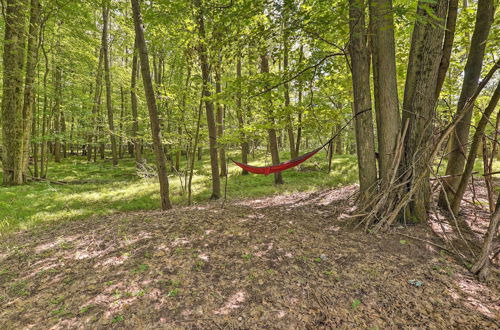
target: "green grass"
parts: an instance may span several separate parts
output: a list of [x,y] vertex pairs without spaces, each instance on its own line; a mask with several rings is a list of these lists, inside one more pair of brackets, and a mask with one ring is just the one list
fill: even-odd
[[[159,187],[156,178],[139,178],[136,174],[133,158],[120,159],[118,167],[112,166],[110,159],[89,164],[83,157],[73,156],[58,163],[50,163],[48,175],[51,180],[74,181],[86,181],[91,183],[58,185],[47,182],[33,182],[27,185],[10,187],[0,187],[0,235],[42,224],[47,225],[65,220],[74,220],[86,218],[95,215],[105,215],[118,212],[159,209]],[[289,194],[294,192],[316,190],[341,186],[357,182],[357,172],[356,157],[352,155],[335,155],[332,162],[332,171],[327,173],[327,162],[324,151],[301,165],[300,169],[295,168],[282,172],[285,184],[276,187],[273,183],[273,176],[253,175],[241,175],[241,169],[230,162],[227,189],[228,199],[266,196],[277,194]],[[193,201],[197,203],[207,201],[211,194],[210,167],[208,155],[204,155],[203,160],[196,163],[193,185]],[[187,195],[183,192],[178,175],[170,174],[171,199],[175,207],[187,204]],[[255,158],[250,157],[250,164],[258,166],[269,164],[269,155],[263,152],[255,154]],[[478,160],[475,170],[482,174],[482,164]],[[500,169],[500,161],[495,161],[494,171]],[[282,153],[281,160],[289,159],[289,154]],[[229,155],[238,158],[238,152],[233,152]],[[224,191],[225,179],[222,179],[222,194]],[[154,164],[153,160],[149,158],[147,163]]]
[[[74,220],[86,218],[95,215],[105,215],[117,212],[159,209],[159,187],[156,178],[139,178],[136,174],[134,162],[131,158],[122,159],[116,167],[108,160],[89,163],[82,156],[72,156],[58,164],[50,162],[48,176],[52,181],[85,181],[89,183],[57,185],[49,182],[33,182],[24,186],[0,187],[0,235],[14,231],[31,228],[37,225],[47,225],[65,220]],[[229,176],[227,186],[227,194],[229,199],[292,193],[298,191],[305,191],[340,186],[356,182],[357,178],[356,157],[351,155],[334,156],[331,173],[327,173],[327,163],[324,151],[302,165],[302,170],[293,169],[283,172],[285,184],[277,187],[273,183],[273,176],[251,175],[241,175],[241,170],[233,164],[229,165]],[[193,199],[195,203],[207,201],[211,194],[210,167],[208,155],[204,155],[203,160],[196,163],[195,174],[193,181]],[[170,174],[171,197],[174,207],[187,204],[187,195],[183,193],[178,175]],[[255,159],[250,158],[251,165],[266,165],[270,157],[264,153],[257,153]],[[288,154],[284,153],[280,156],[285,160],[290,158]],[[222,179],[222,191],[224,191],[224,179]],[[239,154],[235,153],[230,155],[237,158]],[[153,160],[149,158],[148,163],[153,164]]]

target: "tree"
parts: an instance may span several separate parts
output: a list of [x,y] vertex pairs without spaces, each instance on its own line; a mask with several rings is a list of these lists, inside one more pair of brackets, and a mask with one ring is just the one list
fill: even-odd
[[[478,0],[478,6],[474,31],[470,43],[469,52],[464,70],[464,75],[462,88],[457,106],[457,113],[461,111],[468,100],[477,88],[481,72],[486,45],[486,43],[493,19],[494,8],[493,4],[493,0]],[[447,178],[444,179],[444,190],[439,201],[442,206],[446,207],[447,203],[446,198],[453,203],[455,196],[455,192],[458,187],[466,159],[466,155],[469,135],[469,131],[473,110],[471,107],[458,124],[454,132],[451,136],[451,151],[448,157],[448,161],[446,171]],[[448,195],[445,198],[444,194]]]
[[148,55],[139,3],[139,0],[131,0],[133,15],[137,43],[137,47],[141,63],[141,71],[149,114],[154,151],[155,152],[158,177],[160,185],[160,192],[161,206],[164,211],[172,208],[169,196],[169,185],[166,167],[166,162],[165,155],[163,151],[160,127],[160,123],[151,76]]
[[371,104],[370,81],[370,56],[367,41],[367,33],[365,27],[365,5],[364,0],[350,0],[349,7],[350,49],[350,54],[352,65],[352,83],[354,98],[355,130],[356,134],[356,142],[358,161],[360,192],[360,203],[366,202],[372,192],[376,190],[377,178],[377,173],[374,140],[374,134]]
[[22,82],[22,77],[24,65],[25,43],[26,14],[28,6],[27,0],[7,0],[5,6],[5,29],[3,63],[3,86],[2,109],[3,154],[2,158],[3,170],[3,183],[7,185],[17,185],[23,183],[23,123],[22,119],[23,103],[22,93],[23,89]]
[[38,34],[40,19],[40,6],[38,0],[31,0],[30,5],[30,15],[27,45],[26,68],[24,94],[24,98],[22,115],[23,121],[23,139],[22,143],[23,151],[23,162],[22,169],[25,177],[27,175],[28,169],[28,163],[30,151],[30,140],[33,127],[33,112],[35,97],[34,87],[35,81],[35,72],[38,59]]
[[407,189],[411,191],[412,185],[418,184],[414,180],[425,173],[426,177],[416,191],[408,208],[409,221],[426,221],[431,194],[429,181],[430,151],[432,146],[431,139],[434,129],[435,108],[436,102],[435,92],[437,87],[440,64],[443,57],[443,51],[441,46],[443,42],[444,32],[442,25],[445,19],[448,6],[448,0],[439,0],[433,3],[421,0],[418,4],[416,21],[413,30],[406,80],[403,105],[403,123],[407,128],[404,144],[404,150],[402,164],[402,172],[406,172],[409,181]]
[[103,0],[102,16],[103,20],[102,41],[102,45],[104,65],[104,74],[106,90],[106,100],[107,116],[110,133],[110,137],[112,154],[113,165],[118,165],[118,160],[116,138],[115,132],[113,115],[112,98],[111,81],[110,72],[110,60],[108,46],[108,26],[109,6],[105,4],[106,0]]
[[[271,155],[273,165],[278,165],[280,162],[279,152],[276,134],[275,124],[275,120],[273,112],[273,106],[270,94],[270,92],[266,92],[264,96],[267,102],[268,106],[267,112],[268,130],[267,128],[268,134],[269,147]],[[265,49],[261,55],[261,73],[265,74],[269,74],[269,62],[268,58],[267,49]],[[274,184],[283,184],[283,180],[281,172],[276,172],[278,173],[274,173]]]
[[375,109],[376,115],[379,158],[379,176],[382,185],[387,184],[391,172],[395,149],[401,127],[401,120],[399,112],[398,89],[397,83],[395,49],[394,28],[392,0],[372,0],[370,4],[370,17],[373,36],[373,57]]
[[208,54],[206,46],[206,37],[204,15],[203,5],[202,0],[193,0],[196,11],[196,18],[198,26],[199,41],[198,52],[203,82],[203,88],[205,100],[205,104],[207,123],[209,135],[209,148],[211,164],[212,184],[212,190],[211,199],[219,199],[221,195],[220,184],[219,164],[218,159],[217,132],[216,122],[214,112],[214,105],[211,98],[212,94],[210,90],[210,72]]

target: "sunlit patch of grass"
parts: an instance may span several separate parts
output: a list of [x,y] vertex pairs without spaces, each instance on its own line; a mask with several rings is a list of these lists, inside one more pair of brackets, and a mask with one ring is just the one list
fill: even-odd
[[[137,176],[134,162],[132,158],[121,159],[118,166],[113,166],[110,160],[100,160],[95,163],[88,163],[82,156],[72,156],[57,164],[50,162],[48,176],[52,181],[63,181],[69,184],[55,184],[47,181],[35,182],[22,186],[0,187],[0,235],[22,229],[28,229],[38,225],[69,220],[83,219],[93,215],[106,215],[118,212],[159,209],[159,187],[156,178],[141,178]],[[328,174],[328,164],[324,151],[297,167],[283,172],[284,185],[275,186],[273,175],[266,176],[250,174],[242,176],[240,168],[230,162],[226,188],[226,179],[221,177],[222,193],[226,190],[228,199],[255,197],[331,188],[351,184],[357,182],[357,172],[356,157],[352,155],[334,155],[332,162],[332,170]],[[207,201],[211,194],[210,163],[208,155],[204,155],[203,160],[196,162],[193,180],[193,201],[197,203]],[[182,187],[178,176],[171,174],[169,178],[170,182],[171,198],[174,206],[187,205],[187,195]],[[255,154],[255,158],[250,157],[250,165],[261,166],[270,164],[270,155],[262,151]],[[281,160],[290,159],[289,153],[281,153]],[[482,174],[482,166],[479,160],[475,169]],[[229,152],[229,156],[238,159],[239,152]],[[494,171],[500,170],[500,161],[495,161]],[[152,156],[148,155],[148,164],[155,164]],[[183,159],[181,171],[185,164]]]

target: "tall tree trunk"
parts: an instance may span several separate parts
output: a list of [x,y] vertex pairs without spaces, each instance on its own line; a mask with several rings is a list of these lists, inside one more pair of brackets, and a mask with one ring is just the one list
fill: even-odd
[[[294,132],[293,123],[290,106],[290,90],[288,82],[284,84],[284,100],[285,112],[287,115],[287,127],[286,127],[289,143],[290,154],[292,159],[296,158],[298,156],[296,147],[295,146],[295,139]],[[288,74],[289,60],[289,45],[288,20],[290,8],[290,2],[289,0],[284,2],[283,17],[284,15],[283,51],[283,70],[285,74]]]
[[[59,63],[56,63],[55,66],[54,78],[55,90],[54,106],[53,111],[54,129],[53,129],[55,137],[54,144],[54,161],[57,163],[61,162],[61,112],[62,84],[62,69]],[[56,49],[58,48],[56,45]]]
[[350,53],[352,65],[352,80],[354,99],[355,126],[356,146],[357,149],[360,190],[360,205],[363,205],[368,199],[371,193],[376,190],[377,176],[377,172],[375,154],[374,131],[371,106],[370,77],[370,55],[367,43],[367,32],[365,26],[365,5],[364,0],[350,0],[349,15],[350,39]]
[[[269,92],[264,95],[269,106],[268,109],[268,121],[269,129],[268,127],[269,146],[273,165],[278,165],[280,162],[280,160],[277,139],[275,125],[275,120],[273,112],[272,102],[270,92]],[[266,74],[270,73],[269,67],[269,63],[267,51],[266,49],[261,56],[261,73]],[[281,172],[276,172],[278,173],[274,173],[274,180],[275,184],[283,184],[283,180]]]
[[43,97],[42,130],[41,132],[42,140],[40,155],[40,177],[45,179],[46,175],[46,167],[45,165],[47,156],[48,142],[46,137],[48,116],[47,111],[48,113],[48,106],[47,83],[48,77],[50,69],[49,68],[49,61],[47,53],[44,46],[42,41],[41,46],[42,52],[44,56],[45,62],[45,69],[43,79],[43,89],[44,93]]
[[120,116],[119,127],[119,131],[118,152],[118,156],[121,160],[123,157],[124,150],[123,145],[123,126],[125,107],[125,98],[124,93],[123,86],[120,86],[120,97],[121,101]]
[[[237,71],[238,90],[236,98],[236,103],[238,122],[239,135],[241,148],[242,162],[246,164],[248,163],[249,144],[246,138],[244,131],[244,124],[245,124],[243,111],[242,106],[242,91],[241,84],[242,74],[241,57],[241,53],[238,53],[236,72]],[[244,168],[242,171],[243,176],[249,174]]]
[[211,163],[212,185],[212,192],[211,199],[218,199],[221,195],[218,157],[217,148],[217,142],[216,123],[214,113],[214,105],[211,99],[210,84],[210,72],[207,51],[205,44],[205,35],[204,14],[202,0],[194,0],[194,4],[197,10],[198,30],[201,41],[198,49],[203,82],[203,86],[205,101],[205,105],[209,138],[210,157]]
[[108,47],[108,24],[109,9],[108,5],[104,5],[105,1],[103,1],[103,9],[102,15],[103,19],[102,42],[104,65],[104,71],[106,90],[106,98],[107,116],[110,133],[112,156],[113,165],[118,165],[118,160],[116,138],[113,116],[112,99],[111,81],[110,74],[110,59]]
[[[470,49],[464,71],[464,78],[462,88],[457,107],[457,113],[461,110],[467,101],[477,88],[482,67],[487,38],[492,24],[494,11],[493,0],[478,0],[478,6],[475,26],[470,45]],[[445,178],[445,191],[441,194],[440,203],[441,206],[446,206],[446,199],[443,194],[447,194],[448,200],[453,203],[455,192],[458,187],[466,159],[467,147],[469,135],[469,129],[472,116],[473,106],[465,114],[455,128],[455,134],[451,133],[451,151],[448,157],[448,161],[446,171],[447,178]]]
[[399,112],[397,82],[396,73],[395,48],[392,0],[371,0],[370,13],[373,35],[374,71],[375,105],[377,124],[380,173],[379,177],[382,185],[387,184],[391,170],[396,145],[401,126],[401,121]]
[[[216,117],[217,123],[217,135],[218,139],[222,139],[224,128],[224,107],[221,103],[217,103]],[[226,171],[227,167],[226,162],[225,150],[224,146],[219,142],[219,157],[221,166],[219,175],[223,177],[227,175]],[[221,69],[222,56],[220,55],[218,60],[217,67],[215,73],[216,92],[219,96],[222,92],[221,81],[221,73],[222,67]]]
[[137,87],[137,76],[139,72],[138,68],[137,43],[137,35],[134,42],[134,47],[132,63],[131,84],[130,92],[131,94],[131,108],[133,121],[132,126],[132,139],[134,146],[134,152],[136,167],[139,167],[142,163],[142,155],[140,139],[138,137],[139,124],[138,117],[138,103],[136,91]]
[[5,11],[5,29],[3,63],[3,86],[2,109],[3,147],[2,166],[3,164],[3,183],[7,185],[15,185],[23,183],[23,123],[22,119],[23,105],[22,93],[23,89],[22,82],[22,76],[24,63],[25,23],[27,8],[27,0],[7,0],[3,8]]
[[[453,200],[451,204],[452,212],[457,216],[460,209],[460,204],[466,189],[473,170],[479,147],[490,117],[493,113],[500,99],[500,82],[499,82],[490,101],[483,114],[478,124],[471,143],[467,160],[464,172],[462,175]],[[496,144],[496,141],[492,142]]]
[[162,146],[160,126],[160,122],[156,102],[151,76],[148,56],[147,47],[145,39],[141,14],[139,4],[139,0],[131,0],[132,5],[137,45],[138,50],[141,63],[141,70],[150,119],[153,144],[156,157],[156,162],[160,187],[160,192],[161,206],[163,210],[171,209],[171,203],[169,197],[169,186],[166,168],[166,161]]
[[439,68],[437,81],[436,88],[436,98],[439,98],[440,93],[450,64],[450,60],[454,38],[456,26],[458,6],[458,0],[449,0],[447,14],[446,23],[446,27],[444,40],[442,48],[442,55]]
[[38,0],[31,0],[30,16],[29,25],[26,69],[24,95],[23,111],[22,115],[23,121],[23,163],[22,168],[25,177],[28,171],[28,165],[30,149],[31,132],[33,124],[33,110],[35,98],[35,93],[34,88],[36,67],[38,59],[38,35],[40,11]]
[[87,159],[90,162],[92,159],[93,148],[94,144],[93,141],[97,143],[98,117],[98,112],[100,101],[100,96],[102,88],[102,78],[103,56],[103,50],[101,45],[99,52],[98,66],[96,72],[95,85],[95,89],[93,98],[92,111],[92,131],[88,138]]
[[445,20],[448,6],[448,0],[438,0],[432,3],[424,0],[420,0],[417,9],[417,19],[414,26],[407,71],[403,107],[403,122],[408,127],[405,139],[403,159],[401,165],[401,173],[411,172],[407,189],[409,192],[415,183],[413,180],[420,177],[424,172],[427,177],[416,191],[409,205],[407,221],[414,222],[421,222],[426,220],[431,194],[429,180],[429,167],[432,144],[430,140],[433,135],[436,99],[435,94],[443,51],[442,47],[444,35],[444,30],[441,23]]

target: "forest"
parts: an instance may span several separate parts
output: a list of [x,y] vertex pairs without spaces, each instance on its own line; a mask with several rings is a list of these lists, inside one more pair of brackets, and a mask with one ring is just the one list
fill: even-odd
[[0,327],[4,329],[44,328],[288,329],[385,328],[500,329],[500,3],[493,0],[0,0],[1,105],[0,170]]

